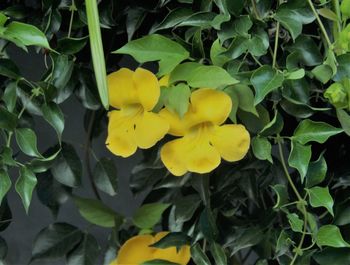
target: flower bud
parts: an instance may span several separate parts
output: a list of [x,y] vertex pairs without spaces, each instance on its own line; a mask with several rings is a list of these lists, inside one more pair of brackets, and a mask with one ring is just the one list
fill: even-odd
[[332,105],[333,105],[337,108],[346,108],[348,104],[348,96],[344,87],[341,83],[334,83],[325,91],[324,96],[324,97],[328,99]]

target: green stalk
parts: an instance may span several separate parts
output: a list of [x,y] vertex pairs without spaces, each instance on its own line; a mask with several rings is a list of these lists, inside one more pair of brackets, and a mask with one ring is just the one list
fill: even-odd
[[109,107],[108,91],[106,75],[106,70],[104,54],[102,42],[100,26],[98,9],[97,0],[85,0],[87,16],[90,44],[93,64],[97,86],[102,104],[107,111]]

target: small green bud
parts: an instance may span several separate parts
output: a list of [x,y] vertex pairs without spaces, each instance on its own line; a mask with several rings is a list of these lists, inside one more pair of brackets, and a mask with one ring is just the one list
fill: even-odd
[[343,15],[344,16],[350,18],[350,0],[343,0],[341,4],[340,9]]
[[346,108],[348,105],[348,96],[344,87],[341,83],[334,83],[325,91],[324,96],[324,97],[328,99],[332,105],[333,105],[337,108]]

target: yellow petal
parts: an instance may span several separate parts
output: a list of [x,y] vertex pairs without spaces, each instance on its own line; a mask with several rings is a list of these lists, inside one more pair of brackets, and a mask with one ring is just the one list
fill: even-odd
[[137,68],[133,76],[134,84],[137,90],[138,98],[139,96],[139,101],[142,105],[146,111],[149,111],[153,109],[153,108],[157,103],[160,96],[160,88],[158,80],[156,76],[151,72],[145,69],[141,68]]
[[142,116],[136,124],[135,131],[135,138],[138,146],[144,149],[149,148],[153,146],[160,140],[165,136],[169,129],[169,125],[166,119],[157,114],[150,112],[144,112]]
[[182,138],[170,141],[163,146],[161,150],[161,159],[164,164],[169,171],[174,175],[177,176],[181,176],[183,175],[188,171],[186,165],[186,159],[184,156],[186,153],[188,149],[188,145],[189,143],[183,138]]
[[250,143],[250,136],[248,132],[243,125],[239,125],[229,124],[230,125],[217,126],[211,138],[211,141],[214,147],[219,151],[222,158],[226,160],[231,162],[241,160],[245,156],[249,149]]
[[133,237],[125,242],[121,248],[118,253],[117,261],[117,265],[137,265],[141,264],[146,261],[155,259],[153,257],[154,251],[150,248],[148,246],[154,243],[154,238],[150,235],[140,235]]
[[232,102],[230,97],[226,93],[212,89],[205,88],[201,88],[193,92],[191,96],[191,107],[192,105],[191,111],[195,117],[198,123],[203,122],[209,121],[215,124],[219,125],[223,123],[228,117],[231,111],[232,106]]
[[[184,265],[188,264],[191,255],[190,252],[190,247],[188,246],[182,246],[178,252],[176,248],[177,247],[171,247],[164,249],[162,249],[156,248],[154,254],[153,253],[154,259],[157,259],[164,260],[179,264]],[[155,238],[156,242],[168,234],[168,232],[160,232],[155,235]]]
[[115,260],[111,261],[109,265],[118,265],[117,260],[118,259],[113,259]]
[[116,155],[124,157],[128,157],[135,153],[137,149],[137,145],[135,139],[134,123],[134,119],[132,119],[128,116],[125,116],[123,112],[115,110],[117,111],[110,111],[109,115],[108,134],[106,142],[107,147],[110,151]]
[[110,105],[116,108],[120,109],[123,105],[139,103],[139,99],[138,98],[136,89],[134,85],[133,78],[134,72],[126,68],[121,68],[121,69],[108,75],[107,79],[108,83],[109,95],[109,99]]
[[161,87],[168,87],[169,83],[170,75],[166,75],[162,77],[159,81],[160,88]]
[[159,113],[159,115],[165,118],[168,122],[170,126],[169,131],[168,133],[175,136],[184,136],[187,131],[191,125],[186,115],[183,119],[180,119],[179,115],[176,114],[166,108],[163,108]]

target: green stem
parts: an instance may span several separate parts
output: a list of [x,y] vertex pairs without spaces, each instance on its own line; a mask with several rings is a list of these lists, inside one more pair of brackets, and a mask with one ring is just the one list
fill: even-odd
[[336,40],[338,35],[341,30],[342,26],[341,25],[341,14],[340,9],[339,0],[332,0],[332,3],[333,9],[337,17],[337,22],[333,22],[333,40]]
[[76,10],[76,8],[74,0],[72,0],[72,5],[71,3],[70,9],[71,13],[69,26],[68,33],[68,38],[70,38],[71,34],[72,26],[74,17],[74,13]]
[[276,67],[277,55],[278,46],[279,38],[280,22],[277,22],[275,36],[275,41],[273,54],[273,58],[272,67],[274,68]]
[[276,139],[277,139],[278,148],[279,150],[279,154],[281,161],[282,166],[286,177],[295,194],[298,199],[297,203],[300,203],[301,207],[301,211],[304,217],[304,223],[302,235],[292,260],[291,261],[290,265],[294,265],[295,262],[299,254],[299,253],[302,249],[303,244],[305,239],[307,227],[307,211],[304,203],[305,201],[300,194],[295,185],[289,173],[286,162],[284,156],[282,144],[280,135],[278,134]]
[[326,30],[316,10],[312,2],[312,0],[307,0],[310,7],[312,11],[315,16],[320,28],[325,39],[329,47],[333,46],[332,45],[331,41],[330,40]]
[[256,5],[255,0],[251,0],[252,8],[255,15],[256,19],[260,20],[261,19]]

